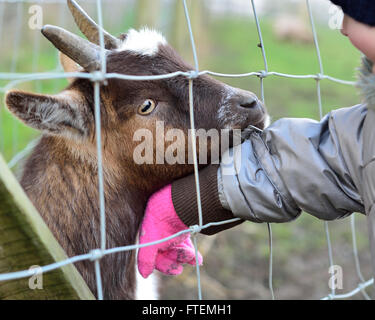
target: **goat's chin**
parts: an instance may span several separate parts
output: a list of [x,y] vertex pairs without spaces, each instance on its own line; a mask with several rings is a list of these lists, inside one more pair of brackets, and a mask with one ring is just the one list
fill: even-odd
[[265,129],[270,125],[271,121],[271,119],[269,115],[267,113],[262,119],[261,121],[249,124],[243,128],[241,130],[241,143],[248,139],[253,131],[257,129],[258,129],[261,131]]
[[244,141],[249,139],[253,131],[257,128],[261,131],[264,129],[264,125],[263,123],[260,125],[250,125],[245,128],[241,130],[241,143],[245,142]]

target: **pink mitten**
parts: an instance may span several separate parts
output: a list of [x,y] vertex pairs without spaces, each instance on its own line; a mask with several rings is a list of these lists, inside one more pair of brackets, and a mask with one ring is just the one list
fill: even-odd
[[[155,268],[161,272],[168,275],[177,275],[182,273],[183,269],[182,264],[187,263],[192,265],[196,265],[195,249],[189,237],[185,241],[180,244],[161,253],[157,256]],[[198,253],[198,262],[201,266],[203,259],[199,252]]]
[[[165,274],[172,275],[177,275],[181,273],[183,269],[182,264],[187,263],[194,265],[196,264],[195,254],[195,250],[190,238],[190,234],[186,233],[174,238],[156,245],[153,245],[140,248],[138,254],[138,270],[145,279],[156,269]],[[144,219],[141,227],[140,238],[140,244],[156,241],[170,236],[178,232],[188,228],[179,218],[173,206],[171,191],[171,185],[168,185],[151,196],[147,205]],[[200,253],[198,259],[199,264],[202,264],[202,258]]]

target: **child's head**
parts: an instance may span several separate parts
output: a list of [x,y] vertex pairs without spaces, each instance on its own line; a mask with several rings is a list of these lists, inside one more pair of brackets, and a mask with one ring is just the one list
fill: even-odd
[[374,63],[373,70],[375,74],[375,27],[359,22],[346,14],[345,14],[341,31],[343,35],[347,36],[350,40],[352,44],[370,59]]

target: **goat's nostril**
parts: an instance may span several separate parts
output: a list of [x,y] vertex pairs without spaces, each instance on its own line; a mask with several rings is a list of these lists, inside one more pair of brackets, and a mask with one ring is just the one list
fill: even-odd
[[[259,101],[257,96],[253,93],[249,91],[243,90],[238,88],[234,88],[231,92],[231,93],[235,92],[236,94],[235,95],[231,95],[231,103],[236,107],[241,109],[247,109],[246,112],[257,112],[262,110],[262,103]],[[246,111],[244,110],[241,112]]]
[[250,109],[251,109],[255,108],[259,106],[259,103],[257,98],[253,96],[248,96],[244,95],[246,96],[241,96],[243,97],[239,99],[239,106],[243,108]]
[[241,107],[249,109],[257,107],[258,103],[257,100],[256,100],[252,99],[254,100],[245,101],[241,103],[240,104]]

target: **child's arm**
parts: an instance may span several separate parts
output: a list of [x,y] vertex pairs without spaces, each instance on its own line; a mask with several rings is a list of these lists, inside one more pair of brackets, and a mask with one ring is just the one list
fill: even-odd
[[[281,119],[268,128],[261,134],[254,132],[251,138],[233,150],[234,157],[224,157],[220,167],[210,166],[203,170],[200,181],[203,186],[201,190],[204,223],[231,218],[229,211],[235,217],[256,222],[285,222],[295,219],[303,210],[323,220],[331,220],[343,217],[353,212],[365,212],[360,193],[362,157],[361,130],[368,109],[363,105],[341,109],[329,113],[322,121],[318,122],[308,119]],[[172,186],[172,196],[174,207],[181,220],[187,225],[198,224],[196,207],[194,177],[190,176],[174,182]],[[201,233],[212,233],[226,228],[222,227],[209,228]]]

